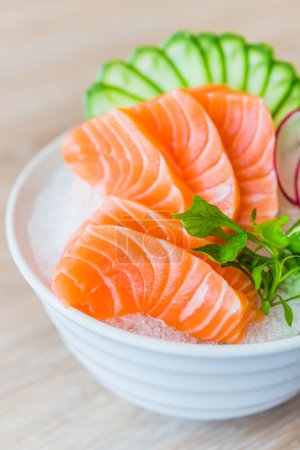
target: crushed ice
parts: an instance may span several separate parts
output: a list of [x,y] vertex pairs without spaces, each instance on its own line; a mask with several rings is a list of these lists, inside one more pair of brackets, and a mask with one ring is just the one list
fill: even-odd
[[[103,197],[99,191],[93,189],[86,183],[78,179],[74,180],[74,175],[70,174],[66,167],[62,167],[55,173],[50,181],[39,194],[36,199],[28,226],[33,254],[44,275],[50,280],[52,271],[67,241],[75,230],[102,204]],[[111,325],[141,335],[179,342],[188,343],[202,343],[200,341],[167,325],[161,320],[140,314],[114,318],[107,322]],[[265,342],[294,336],[300,334],[300,301],[291,303],[295,315],[293,327],[289,328],[285,322],[281,307],[272,308],[269,316],[262,322],[250,326],[244,342],[249,343]]]

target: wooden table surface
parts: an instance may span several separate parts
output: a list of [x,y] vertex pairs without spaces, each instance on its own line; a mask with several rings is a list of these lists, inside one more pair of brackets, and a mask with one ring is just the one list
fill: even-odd
[[[1,0],[0,27],[0,94],[0,156],[1,210],[3,214],[8,193],[16,175],[25,163],[46,143],[68,127],[82,120],[81,93],[93,79],[100,62],[110,58],[127,56],[137,44],[160,42],[176,29],[235,31],[245,34],[249,40],[262,40],[274,45],[279,56],[292,61],[300,68],[300,30],[299,26],[300,2],[295,0],[255,0],[249,1],[217,0],[69,0]],[[17,271],[9,255],[2,228],[1,232],[0,304],[0,448],[6,450],[16,449],[59,450],[124,450],[260,449],[300,449],[300,396],[274,410],[248,418],[215,423],[198,423],[170,419],[138,409],[118,398],[97,384],[66,350],[35,296]]]

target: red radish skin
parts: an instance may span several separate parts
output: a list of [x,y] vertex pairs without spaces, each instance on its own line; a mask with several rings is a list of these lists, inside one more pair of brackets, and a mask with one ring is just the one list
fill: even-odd
[[293,196],[288,192],[284,185],[284,183],[280,176],[279,153],[279,141],[280,137],[286,126],[288,126],[290,121],[297,115],[299,115],[299,135],[300,133],[300,109],[298,109],[293,111],[288,115],[284,119],[279,126],[276,133],[276,142],[274,158],[274,163],[278,181],[278,184],[282,193],[287,200],[292,204],[300,209],[300,191],[299,187],[300,183],[300,142],[296,137],[295,141],[295,145],[299,150],[299,154],[298,159],[296,163],[295,170],[293,176]]
[[298,189],[300,182],[300,158],[299,158],[295,174],[295,188],[296,196],[297,206],[299,206],[300,208],[300,196],[299,187]]

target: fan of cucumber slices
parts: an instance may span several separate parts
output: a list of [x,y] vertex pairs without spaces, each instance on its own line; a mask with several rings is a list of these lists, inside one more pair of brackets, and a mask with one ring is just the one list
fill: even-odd
[[174,34],[160,47],[143,46],[136,49],[130,57],[128,62],[116,60],[105,63],[100,69],[97,81],[85,93],[85,111],[88,118],[108,112],[111,108],[122,107],[127,107],[152,98],[170,90],[182,87],[193,87],[211,83],[220,84],[225,84],[234,89],[248,92],[263,97],[273,116],[276,127],[292,111],[300,107],[300,82],[294,67],[289,63],[275,59],[272,48],[263,43],[252,44],[246,42],[242,36],[230,33],[218,35],[211,33],[193,34],[181,31]]

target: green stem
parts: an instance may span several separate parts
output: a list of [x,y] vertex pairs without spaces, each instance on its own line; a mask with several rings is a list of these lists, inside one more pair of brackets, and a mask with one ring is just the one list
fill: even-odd
[[300,219],[298,220],[287,230],[286,234],[289,236],[294,230],[295,229],[300,226]]
[[283,259],[282,259],[281,263],[282,261],[282,264],[285,264],[286,261],[292,259],[300,258],[300,255],[290,255],[288,256]]
[[298,267],[296,268],[291,270],[283,276],[280,279],[279,283],[281,283],[287,278],[295,273],[296,273],[300,271],[300,267]]
[[273,303],[272,307],[273,306],[278,306],[282,304],[283,303],[287,303],[294,300],[300,299],[300,294],[297,295],[292,297],[291,297],[287,299],[281,299],[281,301],[276,303],[277,302]]
[[271,246],[259,238],[254,235],[253,233],[246,231],[247,237],[252,241],[256,243],[261,247],[259,248],[265,248],[272,256],[273,254],[273,250]]
[[273,306],[273,301],[274,301],[276,297],[275,297],[280,281],[282,270],[282,266],[278,258],[278,253],[277,249],[270,247],[270,249],[269,250],[273,258],[274,270],[273,278],[272,281],[271,286],[268,297],[268,298],[265,299]]

